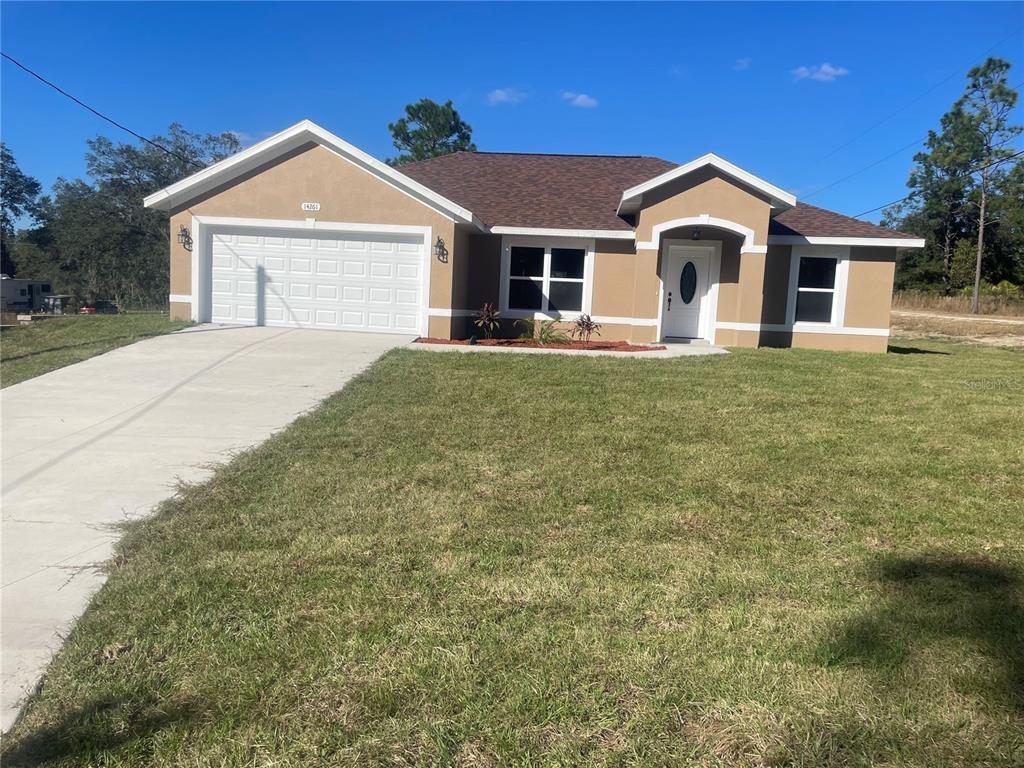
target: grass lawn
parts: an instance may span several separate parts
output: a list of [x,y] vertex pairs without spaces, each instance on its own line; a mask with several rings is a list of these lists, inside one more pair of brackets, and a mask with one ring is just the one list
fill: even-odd
[[158,335],[181,329],[189,323],[169,320],[165,313],[130,313],[118,315],[94,315],[54,317],[38,320],[28,326],[9,328],[0,337],[0,385],[8,386],[151,336]]
[[103,587],[52,664],[45,685],[3,744],[4,765],[131,766],[528,766],[532,765],[755,766],[1021,766],[1024,750],[1024,352],[898,339],[895,355],[745,349],[726,356],[655,361],[394,351],[313,413],[130,528]]

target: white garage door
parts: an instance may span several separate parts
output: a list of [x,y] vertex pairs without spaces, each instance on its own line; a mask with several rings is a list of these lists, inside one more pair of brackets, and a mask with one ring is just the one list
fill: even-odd
[[415,334],[419,329],[424,274],[423,241],[422,236],[325,233],[302,233],[248,231],[212,233],[211,252],[211,318],[213,322]]

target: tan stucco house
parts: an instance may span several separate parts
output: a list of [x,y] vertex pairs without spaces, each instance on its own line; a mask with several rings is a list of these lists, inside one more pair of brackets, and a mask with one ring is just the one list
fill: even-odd
[[795,196],[710,153],[682,165],[651,157],[463,152],[392,168],[309,121],[305,121],[145,198],[145,205],[170,212],[170,304],[172,316],[205,322],[274,325],[466,338],[473,330],[471,315],[486,302],[494,302],[506,321],[526,317],[568,320],[587,312],[603,325],[601,339],[639,342],[701,340],[725,346],[787,346],[884,352],[887,342],[896,249],[924,247],[923,240],[796,201]]

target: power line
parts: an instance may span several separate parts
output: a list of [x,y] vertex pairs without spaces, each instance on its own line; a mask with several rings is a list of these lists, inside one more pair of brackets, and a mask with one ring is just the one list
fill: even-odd
[[[950,80],[961,74],[961,70],[957,70],[949,75],[917,97],[905,103],[896,110],[867,128],[821,158],[822,161],[831,157],[843,149],[854,143],[868,133],[902,112],[906,109],[929,95]],[[1022,31],[1024,27],[1016,29],[1016,30],[981,53],[980,56],[984,56],[1014,37]]]
[[880,159],[854,172],[835,181],[808,194],[801,196],[805,199],[815,196],[833,187],[870,169],[913,147],[922,143],[927,139],[917,139],[912,142],[902,147]]
[[[806,195],[802,196],[805,199],[815,196],[826,190],[831,188],[870,169],[903,152],[912,147],[927,141],[931,132],[925,137],[914,141],[900,148],[880,159],[823,187],[817,189]],[[1024,84],[1024,80],[1012,87],[1019,90]]]
[[6,53],[0,51],[2,57],[46,85],[110,124],[130,134],[136,138],[160,150],[173,157],[199,169],[206,168],[202,164],[175,152],[145,137],[90,106],[57,85],[18,61]]
[[[964,176],[981,171],[1009,161],[1019,156],[1024,155],[1024,149],[1006,157],[995,161],[987,165],[967,171]],[[851,218],[859,218],[866,215],[905,201],[912,197],[915,193],[911,193],[901,198],[855,215]]]

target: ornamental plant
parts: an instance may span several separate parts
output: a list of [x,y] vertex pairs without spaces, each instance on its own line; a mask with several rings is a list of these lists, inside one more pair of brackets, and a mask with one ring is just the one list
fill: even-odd
[[500,326],[500,313],[495,305],[490,302],[486,302],[477,312],[473,323],[482,330],[485,338],[490,339],[494,330]]
[[540,346],[555,343],[563,343],[567,341],[567,337],[561,332],[555,320],[544,320],[538,321],[528,318],[515,320],[514,326],[522,328],[519,339],[532,339]]
[[600,335],[601,324],[597,323],[589,314],[581,314],[573,323],[573,327],[570,333],[574,337],[578,338],[585,343],[589,343],[592,334]]

